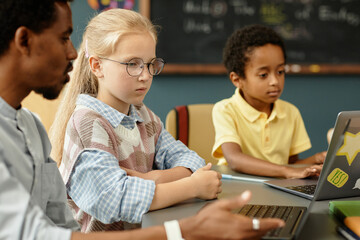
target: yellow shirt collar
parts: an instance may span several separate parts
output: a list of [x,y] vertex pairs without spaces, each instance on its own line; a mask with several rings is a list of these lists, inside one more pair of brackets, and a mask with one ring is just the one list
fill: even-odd
[[[249,103],[245,101],[245,99],[241,96],[239,88],[236,88],[234,96],[235,99],[238,104],[238,106],[241,110],[241,111],[245,118],[251,122],[255,122],[258,119],[263,115],[267,116],[268,115],[263,112],[261,112],[252,107]],[[276,102],[280,100],[276,100],[274,103],[274,107],[270,116],[267,121],[271,121],[277,117],[279,118],[283,118],[287,115],[286,114]]]

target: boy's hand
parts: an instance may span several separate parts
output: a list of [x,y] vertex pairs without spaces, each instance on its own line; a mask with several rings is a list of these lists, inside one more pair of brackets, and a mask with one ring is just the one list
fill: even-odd
[[314,156],[314,164],[323,164],[324,161],[326,157],[327,152],[325,151],[317,153]]
[[286,174],[286,178],[304,178],[314,176],[319,176],[323,166],[322,164],[320,165],[313,165],[309,167],[303,167],[299,168],[293,167],[287,167]]

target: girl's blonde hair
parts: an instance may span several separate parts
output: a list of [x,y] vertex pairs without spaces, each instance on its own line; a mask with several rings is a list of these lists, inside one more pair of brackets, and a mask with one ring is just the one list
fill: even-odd
[[85,93],[96,97],[98,92],[98,79],[92,72],[88,60],[89,56],[105,57],[113,53],[119,40],[126,34],[137,33],[150,33],[156,43],[157,39],[157,32],[156,28],[147,18],[136,12],[130,10],[120,9],[112,9],[103,12],[91,19],[86,28],[83,37],[78,53],[78,57],[74,63],[74,68],[71,74],[71,80],[66,88],[55,117],[55,120],[50,130],[50,139],[53,147],[51,155],[59,166],[62,158],[65,134],[67,124],[75,108],[76,100],[79,94]]

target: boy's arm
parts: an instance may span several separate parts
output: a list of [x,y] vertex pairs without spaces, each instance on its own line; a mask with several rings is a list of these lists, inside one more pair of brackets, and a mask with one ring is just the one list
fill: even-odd
[[322,164],[324,161],[327,153],[328,152],[325,151],[314,154],[314,155],[309,157],[305,159],[299,159],[298,155],[294,155],[289,158],[289,163],[298,164]]
[[223,144],[222,143],[221,148],[225,158],[232,169],[236,171],[248,174],[256,175],[273,177],[294,178],[303,178],[315,175],[322,169],[314,166],[309,167],[295,168],[289,166],[279,165],[260,159],[253,157],[243,153],[240,146],[237,143],[227,142]]

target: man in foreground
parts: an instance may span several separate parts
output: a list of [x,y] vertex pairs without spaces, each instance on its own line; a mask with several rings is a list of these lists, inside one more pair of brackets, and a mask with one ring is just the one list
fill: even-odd
[[[70,40],[70,35],[72,31],[71,10],[66,0],[3,0],[0,5],[0,124],[0,239],[140,239],[180,239],[181,235],[187,239],[236,239],[259,238],[269,230],[275,228],[283,226],[283,221],[276,219],[260,219],[260,229],[253,230],[252,219],[231,213],[231,209],[240,207],[248,201],[251,193],[247,192],[235,199],[218,201],[206,207],[195,216],[180,220],[166,229],[162,226],[130,231],[84,234],[77,232],[79,227],[67,206],[65,187],[55,164],[50,157],[51,146],[44,128],[40,121],[29,111],[21,107],[21,102],[33,90],[48,99],[53,99],[57,98],[62,88],[69,80],[68,72],[72,70],[71,62],[78,56]],[[180,233],[176,236],[172,235],[180,228]]]

